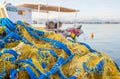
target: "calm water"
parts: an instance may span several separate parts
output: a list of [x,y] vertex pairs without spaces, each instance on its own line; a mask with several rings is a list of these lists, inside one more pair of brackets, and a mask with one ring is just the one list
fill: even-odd
[[[84,34],[83,34],[79,37],[79,41],[84,42],[85,42],[91,46],[93,48],[99,51],[103,51],[104,52],[114,59],[115,61],[119,66],[120,68],[120,24],[82,24],[83,27],[82,28],[84,32]],[[72,26],[74,25],[68,24],[67,25],[63,25],[62,29],[65,28],[67,28]],[[94,38],[92,41],[90,38],[90,33],[93,32],[94,34]]]

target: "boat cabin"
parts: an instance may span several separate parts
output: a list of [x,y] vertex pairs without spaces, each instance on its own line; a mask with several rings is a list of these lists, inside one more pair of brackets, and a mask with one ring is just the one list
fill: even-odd
[[32,10],[25,7],[21,7],[12,5],[13,4],[7,3],[9,4],[4,5],[6,6],[2,5],[0,7],[0,18],[4,17],[8,17],[11,21],[15,22],[19,20],[23,20],[31,24],[32,22],[32,18],[31,20],[32,16]]

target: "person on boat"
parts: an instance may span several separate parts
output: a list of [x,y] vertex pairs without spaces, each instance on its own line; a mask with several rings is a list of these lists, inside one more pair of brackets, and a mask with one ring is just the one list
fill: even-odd
[[60,29],[62,26],[62,22],[60,21],[55,23],[55,28],[57,33],[62,33],[64,31]]
[[60,22],[49,21],[51,22],[46,23],[46,29],[50,31],[53,31],[57,33],[61,31],[59,28],[62,27],[62,22],[58,21]]
[[70,37],[74,40],[76,40],[74,39],[83,33],[83,30],[80,28],[83,26],[79,25],[81,26],[73,27],[69,28],[64,31],[63,35],[66,37]]
[[60,29],[58,28],[62,27],[62,22],[60,21],[58,22],[56,22],[55,25],[55,29]]
[[48,21],[50,22],[46,22],[46,28],[47,30],[54,29],[55,29],[55,23],[52,21]]

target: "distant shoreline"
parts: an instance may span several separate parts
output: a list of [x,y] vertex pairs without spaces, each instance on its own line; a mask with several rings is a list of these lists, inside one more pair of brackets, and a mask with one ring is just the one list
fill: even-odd
[[80,24],[120,24],[120,22],[77,22]]
[[[76,22],[76,24],[115,24],[120,24],[120,22]],[[70,21],[66,22],[64,22],[60,21],[64,24],[75,24],[74,22],[68,22]],[[38,24],[43,24],[46,22],[39,22]],[[37,24],[38,23],[37,22],[33,22],[33,24]]]
[[[120,24],[120,23],[75,23],[78,24]],[[75,24],[73,23],[62,23],[65,24]],[[37,23],[40,24],[45,24],[43,23]],[[36,23],[31,23],[34,24],[38,24]]]
[[[76,24],[120,24],[120,22],[77,22]],[[62,22],[65,24],[75,24],[73,22]]]

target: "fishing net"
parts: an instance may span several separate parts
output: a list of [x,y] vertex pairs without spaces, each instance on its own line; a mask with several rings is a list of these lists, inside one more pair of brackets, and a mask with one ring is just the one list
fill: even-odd
[[91,48],[90,46],[85,43],[72,41],[68,40],[64,37],[51,31],[46,31],[45,29],[41,28],[36,28],[21,21],[14,23],[7,18],[1,18],[0,21],[0,79],[120,79],[120,72],[118,67],[114,61],[107,55],[102,52],[100,52]]

